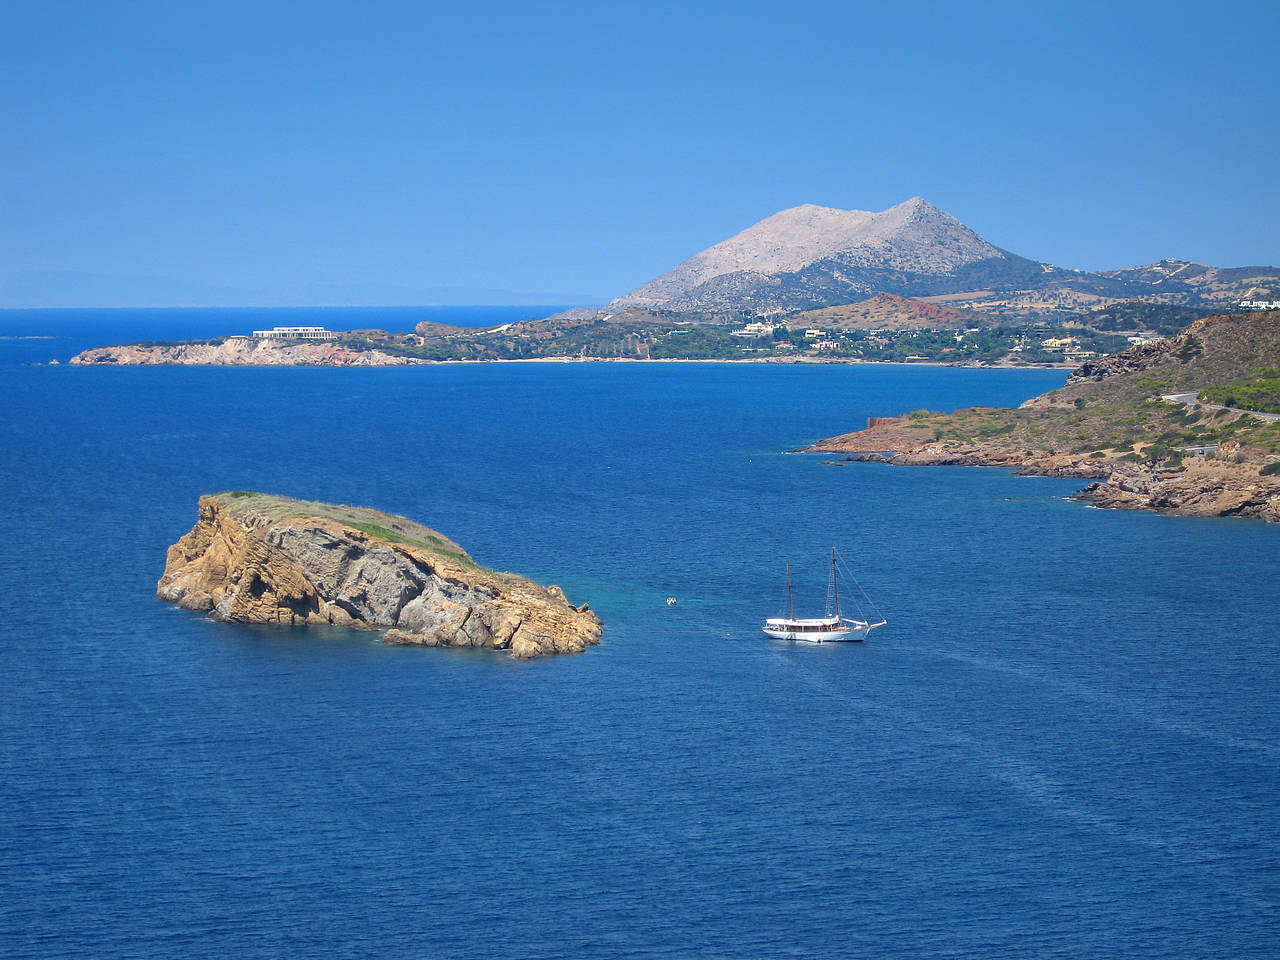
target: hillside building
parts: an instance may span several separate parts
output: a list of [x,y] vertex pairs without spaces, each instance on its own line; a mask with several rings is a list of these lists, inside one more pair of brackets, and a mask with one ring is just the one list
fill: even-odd
[[752,322],[745,325],[743,328],[731,331],[731,335],[737,337],[745,337],[756,338],[772,336],[775,330],[775,325],[769,323],[759,322]]
[[337,338],[335,334],[322,327],[316,326],[277,326],[267,330],[253,330],[253,338],[272,339],[328,340]]

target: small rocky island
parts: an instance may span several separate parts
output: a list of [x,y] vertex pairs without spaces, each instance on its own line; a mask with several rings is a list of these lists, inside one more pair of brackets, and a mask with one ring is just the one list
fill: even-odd
[[233,336],[204,341],[128,344],[91,348],[76,355],[68,362],[77,366],[117,365],[122,366],[332,366],[345,367],[400,366],[424,363],[422,359],[391,352],[380,348],[375,340],[352,337],[325,342]]
[[324,624],[382,630],[384,643],[501,649],[520,659],[553,653],[577,653],[600,641],[601,620],[584,604],[574,607],[557,586],[544,587],[518,576],[480,567],[458,544],[411,520],[369,509],[303,501],[259,493],[234,491],[200,497],[196,526],[168,549],[165,571],[156,588],[160,598],[228,622],[299,625]]

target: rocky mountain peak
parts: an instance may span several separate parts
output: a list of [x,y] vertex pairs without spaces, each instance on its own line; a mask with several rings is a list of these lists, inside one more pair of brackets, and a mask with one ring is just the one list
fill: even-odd
[[[866,269],[904,271],[935,277],[967,264],[1005,255],[955,218],[917,196],[878,213],[806,204],[782,210],[701,252],[610,305],[611,310],[634,306],[663,306],[679,310],[720,306],[729,299],[748,303],[766,288],[774,295],[803,272],[823,263],[835,269]],[[874,291],[866,282],[853,279],[849,291],[864,294]],[[812,302],[812,293],[803,294]]]

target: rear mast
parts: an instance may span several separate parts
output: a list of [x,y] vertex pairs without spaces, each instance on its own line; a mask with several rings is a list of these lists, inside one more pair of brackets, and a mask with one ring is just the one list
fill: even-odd
[[831,579],[834,598],[835,614],[838,626],[841,622],[841,615],[838,590],[838,578],[835,547],[833,546],[831,554]]

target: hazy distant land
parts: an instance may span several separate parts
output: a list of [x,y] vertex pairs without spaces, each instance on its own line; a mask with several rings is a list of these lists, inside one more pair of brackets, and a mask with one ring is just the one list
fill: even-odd
[[1075,364],[1129,347],[1131,339],[1171,335],[1199,317],[1239,308],[1239,304],[1280,301],[1280,269],[1269,267],[1217,268],[1175,259],[1122,271],[1082,272],[1027,259],[994,246],[958,220],[921,199],[915,198],[879,213],[806,205],[781,211],[698,254],[602,308],[572,308],[542,319],[477,328],[423,321],[411,331],[354,330],[327,344],[255,343],[229,336],[214,341],[133,344],[84,352],[73,363],[107,363],[392,365],[445,360],[605,359],[805,360],[922,362],[986,365]]
[[[1222,269],[1175,260],[1126,270],[1085,273],[1029,260],[993,246],[959,221],[917,197],[877,214],[803,205],[770,216],[601,308],[574,308],[541,319],[476,328],[422,320],[410,331],[354,330],[315,340],[231,336],[204,341],[129,344],[85,350],[70,361],[78,365],[124,364],[389,366],[439,362],[569,360],[941,363],[962,366],[1064,366],[1076,368],[1066,387],[1012,410],[979,410],[943,415],[922,411],[818,444],[815,449],[905,463],[957,463],[1014,466],[1026,471],[1102,479],[1084,494],[1099,504],[1186,513],[1280,519],[1280,427],[1241,410],[1280,410],[1280,269],[1265,267]],[[1176,394],[1189,404],[1160,399]]]

